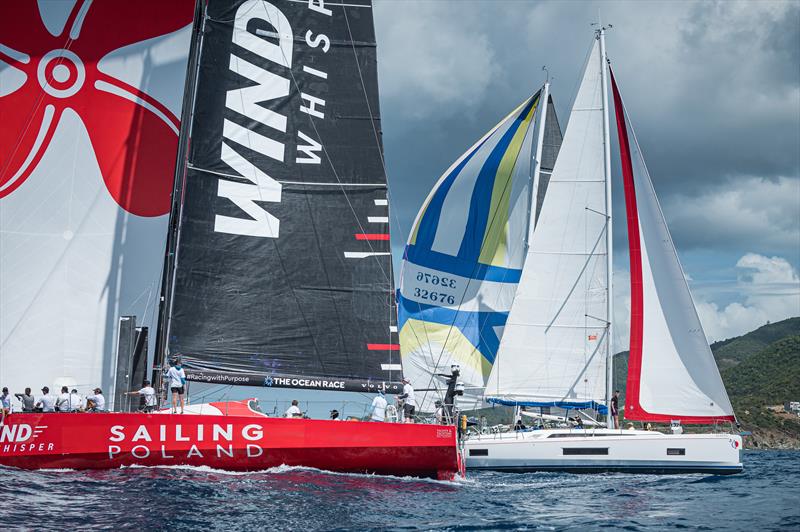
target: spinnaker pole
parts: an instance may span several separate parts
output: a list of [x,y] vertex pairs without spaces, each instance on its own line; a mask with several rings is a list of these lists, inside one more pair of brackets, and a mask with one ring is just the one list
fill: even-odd
[[601,74],[603,114],[604,177],[606,190],[605,195],[606,223],[606,248],[607,270],[606,274],[607,292],[606,366],[606,390],[607,428],[616,428],[611,413],[611,403],[613,392],[613,350],[612,346],[613,334],[612,324],[613,320],[613,280],[612,200],[609,116],[608,112],[607,67],[607,61],[605,49],[605,26],[601,26],[597,31],[600,48]]

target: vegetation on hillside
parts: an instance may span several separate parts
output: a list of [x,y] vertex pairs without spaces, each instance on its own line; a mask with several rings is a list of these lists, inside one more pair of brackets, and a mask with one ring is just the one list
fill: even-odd
[[774,323],[769,323],[747,334],[713,343],[711,347],[721,371],[723,371],[736,365],[765,349],[771,344],[786,337],[800,334],[800,316]]

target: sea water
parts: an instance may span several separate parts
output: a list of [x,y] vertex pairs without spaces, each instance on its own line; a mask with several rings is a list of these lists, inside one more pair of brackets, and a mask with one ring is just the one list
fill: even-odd
[[405,478],[327,473],[312,469],[283,467],[255,473],[228,473],[200,467],[126,468],[107,471],[24,471],[0,467],[0,529],[74,529],[103,528],[149,530],[246,530],[269,529],[292,530],[345,530],[394,529],[412,530],[529,529],[562,530],[620,529],[633,530],[667,529],[800,530],[800,451],[749,451],[744,454],[745,473],[732,476],[681,475],[669,476],[612,474],[581,475],[554,473],[470,473],[465,480],[450,482]]

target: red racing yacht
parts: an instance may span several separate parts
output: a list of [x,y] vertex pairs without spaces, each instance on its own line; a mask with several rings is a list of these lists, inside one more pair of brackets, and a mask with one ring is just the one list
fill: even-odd
[[313,467],[328,471],[424,477],[451,481],[461,468],[455,427],[423,424],[371,423],[302,419],[271,418],[250,408],[251,400],[202,405],[203,414],[136,413],[79,414],[75,413],[35,413],[13,414],[0,429],[0,464],[27,469],[103,469],[134,465],[150,466],[183,465],[203,466],[234,471],[262,470],[282,465]]
[[0,379],[15,392],[36,383],[85,391],[98,384],[108,392],[110,413],[12,413],[0,429],[0,465],[24,468],[106,468],[187,464],[233,470],[259,470],[283,464],[340,471],[453,479],[461,467],[455,426],[425,424],[371,423],[267,417],[245,401],[196,405],[183,414],[137,412],[125,392],[140,388],[150,371],[163,402],[169,392],[162,380],[166,361],[181,357],[187,380],[206,384],[372,393],[399,393],[403,373],[398,342],[390,243],[387,185],[380,125],[375,38],[371,0],[177,0],[149,5],[78,0],[71,11],[59,3],[5,2],[0,7],[0,56],[8,82],[0,92],[0,187],[2,271]]

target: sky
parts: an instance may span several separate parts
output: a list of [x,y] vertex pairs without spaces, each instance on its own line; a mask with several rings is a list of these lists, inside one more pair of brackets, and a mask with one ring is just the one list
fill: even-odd
[[[463,0],[374,0],[382,128],[389,182],[395,279],[399,274],[400,258],[414,217],[439,176],[464,151],[544,82],[543,64],[547,66],[560,123],[565,129],[581,72],[593,38],[591,23],[599,19],[614,26],[607,34],[607,50],[675,242],[709,341],[740,335],[772,321],[800,314],[800,1],[623,2]],[[281,413],[295,396],[313,417],[325,417],[334,407],[345,415],[363,415],[372,395],[277,389],[250,389],[260,398],[264,411]],[[628,348],[629,279],[624,218],[618,216],[615,234],[615,350]],[[193,386],[193,402],[241,397],[241,392],[226,386]],[[617,162],[613,163],[616,214],[625,212]]]
[[[383,137],[390,187],[393,254],[397,278],[402,250],[415,215],[441,173],[475,141],[545,81],[544,64],[551,75],[551,89],[562,128],[566,127],[577,85],[593,36],[591,24],[599,19],[614,26],[607,34],[607,51],[643,151],[708,338],[713,341],[743,334],[767,322],[800,315],[800,12],[799,1],[717,2],[633,2],[430,0],[414,1],[374,0]],[[621,182],[616,161],[613,166],[616,211],[614,283],[617,331],[615,349],[627,349],[629,313],[628,261]]]

